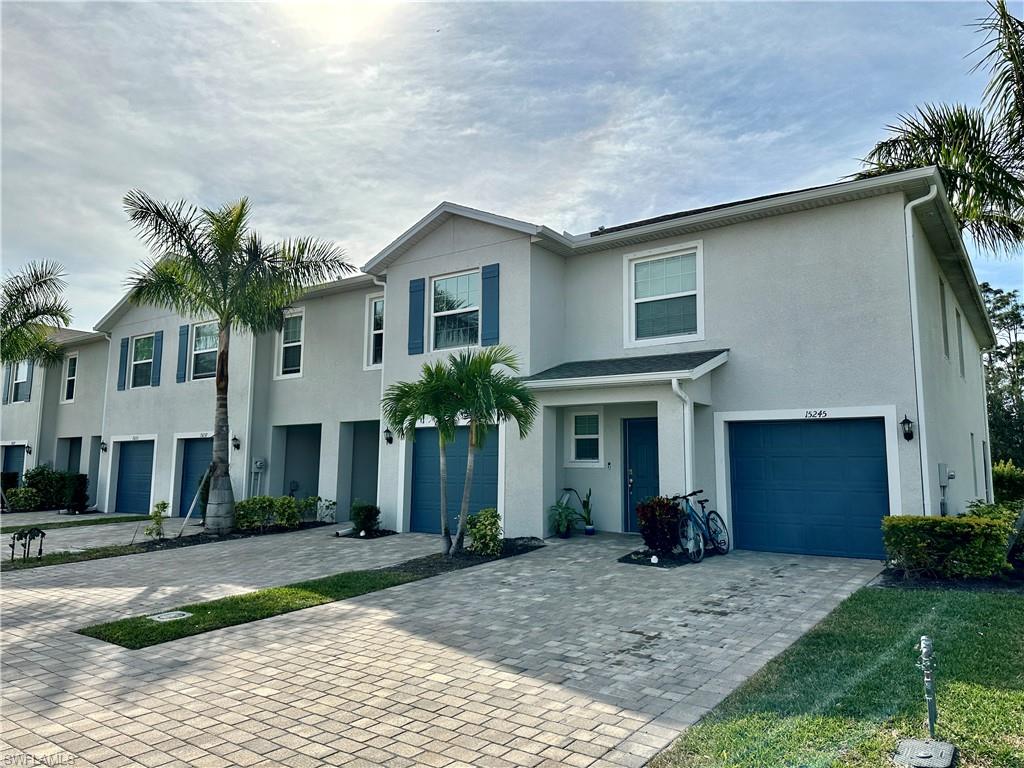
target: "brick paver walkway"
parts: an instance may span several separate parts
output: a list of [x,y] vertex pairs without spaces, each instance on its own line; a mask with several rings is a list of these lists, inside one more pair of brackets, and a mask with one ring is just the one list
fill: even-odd
[[[0,514],[0,527],[13,526],[38,525],[46,523],[50,523],[85,520],[103,520],[104,518],[125,517],[124,515],[109,515],[102,513],[90,513],[79,515],[70,514],[57,511],[37,511],[35,512],[7,512]],[[148,515],[137,515],[139,520],[148,520]]]
[[435,537],[404,535],[368,542],[329,538],[321,530],[7,574],[2,585],[4,755],[75,756],[75,766],[322,766],[638,766],[880,570],[873,562],[741,552],[668,571],[616,563],[616,558],[637,545],[635,537],[576,538],[524,556],[139,651],[128,651],[70,632],[87,623],[342,570],[383,565],[436,550]]

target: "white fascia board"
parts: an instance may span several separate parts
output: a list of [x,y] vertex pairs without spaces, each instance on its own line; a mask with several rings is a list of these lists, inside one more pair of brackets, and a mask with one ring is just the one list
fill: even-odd
[[674,371],[663,371],[644,373],[568,378],[523,382],[528,388],[537,390],[546,389],[570,389],[596,387],[625,386],[641,384],[666,383],[674,379],[685,380],[696,380],[724,364],[728,359],[728,352],[723,352],[710,360],[690,370]]

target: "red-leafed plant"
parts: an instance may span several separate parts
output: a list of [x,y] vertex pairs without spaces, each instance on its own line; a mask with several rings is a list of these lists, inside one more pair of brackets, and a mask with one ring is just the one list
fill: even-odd
[[648,549],[659,556],[668,556],[679,543],[679,523],[681,515],[681,509],[677,500],[662,496],[654,496],[646,499],[637,505],[639,530]]

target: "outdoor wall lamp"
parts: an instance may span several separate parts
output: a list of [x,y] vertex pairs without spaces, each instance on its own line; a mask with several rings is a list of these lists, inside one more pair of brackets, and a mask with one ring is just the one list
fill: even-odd
[[902,433],[905,440],[910,441],[914,438],[914,424],[905,413],[904,419],[899,423],[902,429]]
[[232,447],[236,450],[240,450],[241,446],[241,442],[237,436],[232,436],[231,443]]
[[100,451],[105,453],[108,449],[108,445],[105,441],[101,441],[99,445],[99,447]]
[[30,444],[26,444],[25,447],[25,453],[28,455],[32,455],[33,451],[32,447]]
[[391,445],[394,440],[393,434],[389,428],[386,428],[383,434],[384,441],[387,445]]

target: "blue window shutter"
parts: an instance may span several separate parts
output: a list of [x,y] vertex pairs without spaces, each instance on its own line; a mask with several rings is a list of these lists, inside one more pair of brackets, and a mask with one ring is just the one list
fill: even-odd
[[160,385],[161,364],[162,358],[163,331],[156,331],[154,335],[154,342],[151,386],[155,387]]
[[189,325],[180,325],[179,330],[176,382],[180,383],[185,382],[186,378],[188,354],[189,332],[190,328]]
[[409,293],[408,347],[408,355],[422,354],[424,350],[424,324],[425,302],[425,278],[410,280]]
[[12,364],[8,364],[4,366],[2,404],[9,404],[12,373]]
[[120,344],[119,357],[119,365],[117,387],[118,390],[124,390],[126,385],[126,379],[128,358],[129,338],[121,338]]
[[481,299],[482,303],[481,334],[481,346],[493,346],[499,344],[499,264],[485,265],[481,270]]
[[31,398],[34,369],[34,363],[29,360],[27,369],[26,388],[24,402],[29,402]]

